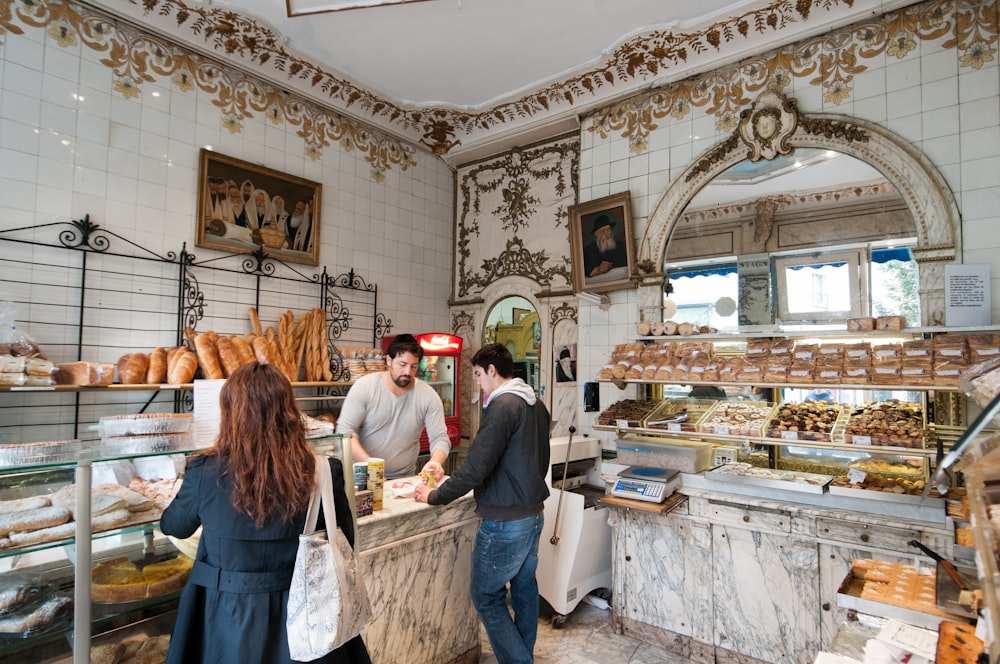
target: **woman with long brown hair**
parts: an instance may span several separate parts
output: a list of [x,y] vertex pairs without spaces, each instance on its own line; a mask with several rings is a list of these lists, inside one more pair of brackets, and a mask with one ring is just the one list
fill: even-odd
[[[255,362],[241,366],[229,378],[220,393],[220,431],[214,447],[190,458],[180,491],[162,515],[160,528],[166,535],[188,538],[201,526],[202,530],[192,573],[181,597],[166,663],[171,664],[262,664],[291,663],[285,625],[288,594],[297,548],[313,486],[315,460],[305,435],[294,393],[287,378],[275,366]],[[331,458],[337,522],[353,546],[353,522],[344,488],[344,476],[341,461]],[[317,661],[330,664],[371,664],[366,648],[360,636]]]

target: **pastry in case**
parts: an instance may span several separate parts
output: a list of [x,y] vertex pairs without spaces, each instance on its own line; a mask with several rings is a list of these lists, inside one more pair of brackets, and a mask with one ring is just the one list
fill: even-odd
[[699,424],[698,429],[702,432],[723,435],[760,436],[764,425],[773,409],[772,405],[762,401],[742,401],[736,402],[722,401],[717,403]]
[[127,557],[123,556],[97,564],[92,568],[92,601],[117,603],[159,596],[182,588],[186,583],[194,562],[191,558],[181,554],[173,558],[140,567]]
[[144,413],[140,414],[127,414],[101,417],[97,427],[99,435],[103,438],[140,435],[182,433],[190,431],[193,425],[193,416],[189,414],[167,413]]
[[919,403],[902,401],[894,399],[878,402],[868,402],[854,407],[850,413],[845,429],[844,442],[861,445],[892,446],[911,448],[923,448],[925,439],[925,430],[923,418],[923,406]]
[[786,402],[777,407],[765,427],[767,437],[789,440],[818,441],[829,442],[839,434],[838,423],[842,410],[840,406],[832,402],[811,400],[800,403]]
[[190,433],[160,433],[162,434],[119,436],[102,438],[100,444],[100,453],[105,456],[156,453],[190,450],[194,448],[194,436]]
[[48,463],[55,463],[73,461],[77,458],[81,448],[81,442],[77,439],[59,441],[45,441],[7,444],[0,445],[0,467],[4,467]]

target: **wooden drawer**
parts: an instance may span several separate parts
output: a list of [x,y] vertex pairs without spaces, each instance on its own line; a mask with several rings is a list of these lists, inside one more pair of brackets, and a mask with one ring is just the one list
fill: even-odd
[[908,542],[915,539],[921,541],[921,532],[914,529],[908,529],[858,523],[852,523],[826,518],[816,518],[817,538],[824,540],[830,540],[855,545],[859,545],[904,552],[910,549]]
[[787,533],[791,533],[791,515],[786,511],[775,509],[756,507],[716,500],[708,500],[709,518],[715,522],[743,526],[753,529],[773,531]]

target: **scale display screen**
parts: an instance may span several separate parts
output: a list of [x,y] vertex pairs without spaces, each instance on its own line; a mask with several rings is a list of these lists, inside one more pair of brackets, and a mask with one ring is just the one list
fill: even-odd
[[629,499],[658,503],[662,502],[672,494],[680,482],[679,472],[675,470],[667,470],[663,469],[637,466],[632,466],[620,472],[611,490],[611,495]]
[[666,487],[665,483],[652,481],[654,482],[619,477],[616,481],[611,491],[612,495],[630,499],[641,500],[652,502],[663,502],[666,496],[664,495]]

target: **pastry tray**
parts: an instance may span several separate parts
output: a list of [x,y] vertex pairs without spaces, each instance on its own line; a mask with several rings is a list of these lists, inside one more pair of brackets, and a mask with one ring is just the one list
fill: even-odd
[[[665,399],[642,420],[641,424],[642,428],[672,431],[695,432],[699,430],[698,424],[702,419],[714,406],[716,402],[697,399]],[[688,417],[684,422],[673,422],[672,419],[686,410]]]
[[[700,432],[722,435],[731,435],[761,437],[765,426],[772,418],[775,406],[764,401],[719,401],[712,408],[701,420],[698,427]],[[758,423],[751,431],[742,432],[738,431],[739,423],[734,423],[733,427],[728,427],[722,424],[713,424],[709,422],[719,413],[726,410],[730,406],[749,406],[765,410]]]
[[800,432],[781,431],[776,428],[771,428],[771,423],[776,421],[782,408],[787,404],[781,404],[776,406],[764,424],[763,431],[765,437],[779,439],[792,442],[796,441],[809,442],[842,442],[843,434],[848,417],[848,409],[842,405],[838,405],[839,411],[836,420],[828,433]]
[[833,480],[834,476],[800,472],[752,468],[749,472],[766,471],[767,476],[751,474],[747,475],[739,474],[726,469],[726,465],[715,469],[707,471],[703,474],[714,481],[721,481],[797,492],[819,494],[824,493],[829,482]]
[[929,496],[915,495],[868,489],[830,485],[827,491],[833,495],[838,495],[865,500],[876,500],[920,506],[929,506],[944,510],[945,504],[945,499]]
[[879,617],[898,620],[931,630],[937,631],[941,622],[949,620],[968,623],[969,619],[961,615],[942,615],[923,612],[897,605],[880,602],[860,597],[866,580],[855,574],[853,566],[837,590],[837,604],[840,608],[857,611],[864,614]]
[[[961,590],[945,569],[942,564],[938,561],[936,572],[936,598],[937,608],[943,611],[964,617],[970,621],[975,621],[979,615],[969,607],[962,605],[959,601]],[[960,565],[955,566],[959,574],[969,585],[970,590],[978,586],[977,581],[977,568]]]

